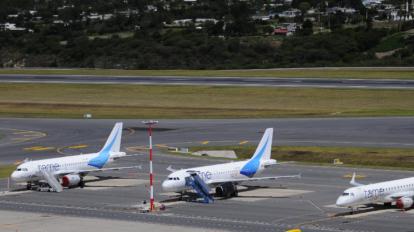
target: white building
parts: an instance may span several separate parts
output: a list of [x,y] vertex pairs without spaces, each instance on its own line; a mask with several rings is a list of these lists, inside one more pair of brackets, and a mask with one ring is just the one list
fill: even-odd
[[301,12],[299,9],[293,9],[285,11],[284,11],[278,14],[279,17],[282,18],[294,18],[298,16],[300,16]]
[[0,24],[0,30],[5,31],[7,30],[12,31],[22,31],[26,30],[26,28],[18,27],[16,27],[16,24],[12,23],[3,23],[5,24]]

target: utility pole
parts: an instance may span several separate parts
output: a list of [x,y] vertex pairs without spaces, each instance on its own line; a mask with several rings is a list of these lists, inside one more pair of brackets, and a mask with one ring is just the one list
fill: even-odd
[[152,135],[152,127],[158,123],[158,121],[150,120],[141,122],[148,126],[149,145],[149,155],[150,163],[149,161],[150,169],[150,175],[149,173],[150,181],[150,211],[153,211],[154,209],[154,197],[153,178],[153,167],[152,162],[153,158]]

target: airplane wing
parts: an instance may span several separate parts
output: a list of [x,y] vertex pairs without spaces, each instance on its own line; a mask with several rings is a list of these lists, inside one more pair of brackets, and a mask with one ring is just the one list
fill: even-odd
[[142,168],[140,164],[139,166],[121,167],[108,168],[104,168],[89,170],[63,170],[60,172],[58,172],[58,175],[61,176],[69,174],[81,174],[85,175],[92,172],[96,172],[111,171],[127,169],[140,169]]
[[263,177],[249,178],[230,179],[215,179],[211,181],[206,181],[207,184],[218,184],[230,182],[237,183],[248,181],[252,181],[269,180],[275,180],[285,178],[301,178],[301,174],[299,174],[297,175],[278,176]]
[[62,185],[60,184],[55,175],[54,175],[50,172],[43,170],[42,173],[42,175],[49,185],[51,187],[57,192],[61,192],[63,189]]

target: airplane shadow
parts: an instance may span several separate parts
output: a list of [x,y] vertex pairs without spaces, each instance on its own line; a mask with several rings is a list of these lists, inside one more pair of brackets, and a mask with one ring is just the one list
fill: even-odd
[[85,180],[85,183],[93,182],[97,182],[106,180],[115,179],[122,179],[121,177],[105,176],[93,176],[99,179],[87,180]]
[[382,211],[392,209],[398,210],[398,208],[394,206],[375,205],[368,205],[368,206],[361,208],[356,209],[358,210],[345,212],[338,213],[333,215],[333,217],[339,217],[353,215],[357,215],[372,212],[377,211],[375,212]]
[[[92,186],[88,186],[87,183],[91,183],[98,182],[106,180],[121,179],[122,179],[121,177],[105,176],[93,176],[99,179],[87,180],[85,182],[85,187],[92,187],[97,188],[101,187],[105,188],[112,187],[119,187],[117,186],[108,185]],[[29,190],[25,189],[27,188],[22,186],[22,187],[15,188],[10,191],[12,192],[24,192]],[[30,190],[35,192],[38,186],[34,186],[33,189]],[[80,188],[77,186],[73,186],[75,187],[70,187],[73,188]],[[124,187],[128,187],[130,186],[126,186]]]
[[[172,196],[168,199],[161,201],[161,203],[168,203],[182,201],[197,202],[196,198],[199,198],[197,194],[193,192],[187,192],[182,195],[178,194],[176,196]],[[290,198],[288,197],[282,196],[284,197],[264,196],[253,196],[255,195],[247,196],[226,197],[218,196],[215,193],[211,195],[213,195],[215,200],[225,200],[233,198],[250,198],[263,199],[267,199],[271,198],[276,199],[281,198],[279,199]],[[278,187],[261,186],[257,185],[254,186],[250,185],[238,185],[244,187],[243,189],[239,189],[238,192],[239,193],[247,192],[252,191],[259,189],[286,189],[288,188],[282,186]]]
[[[85,182],[85,188],[91,187],[96,188],[101,188],[116,187],[120,187],[117,185],[102,185],[92,186],[88,186],[88,183],[93,183],[97,182],[97,183],[101,181],[110,180],[125,179],[120,177],[106,176],[93,176],[99,179],[87,180]],[[134,186],[122,186],[123,188],[128,187],[136,187]],[[77,188],[79,187],[74,187]]]
[[[283,186],[277,187],[262,186],[256,185],[257,186],[247,185],[240,185],[238,186],[242,186],[246,189],[239,189],[238,192],[239,193],[247,192],[252,191],[259,189],[275,189],[273,190],[282,189],[288,189],[285,187],[281,187]],[[234,197],[222,197],[214,196],[217,197],[217,200],[225,200],[231,198],[247,198],[266,199],[271,199],[269,198],[275,199],[282,198],[280,199],[288,198],[290,197],[283,196],[279,197],[271,196],[256,196],[252,195],[248,196],[239,196],[241,195]]]

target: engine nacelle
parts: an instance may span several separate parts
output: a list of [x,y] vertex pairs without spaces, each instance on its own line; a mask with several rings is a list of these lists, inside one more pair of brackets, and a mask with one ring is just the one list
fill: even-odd
[[216,196],[221,197],[226,197],[237,196],[237,187],[233,183],[229,182],[216,187]]
[[81,177],[78,175],[66,175],[62,177],[62,181],[61,185],[64,187],[69,187],[78,186],[81,181]]
[[406,197],[403,197],[399,198],[396,202],[396,206],[400,209],[407,209],[412,207],[414,202],[412,198]]

